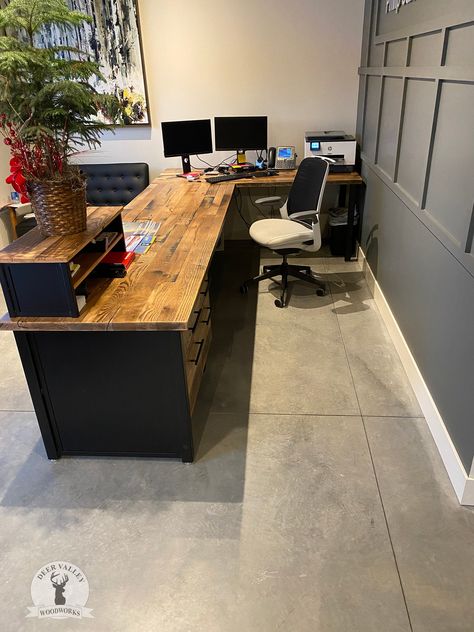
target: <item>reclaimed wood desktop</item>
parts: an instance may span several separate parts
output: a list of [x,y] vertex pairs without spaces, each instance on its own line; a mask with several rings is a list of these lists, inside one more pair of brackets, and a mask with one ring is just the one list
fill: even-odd
[[[236,187],[289,186],[294,178],[294,172],[286,172],[274,177],[234,181],[210,185],[205,181],[189,182],[167,169],[122,211],[123,221],[153,220],[161,222],[156,243],[132,263],[125,278],[91,280],[88,302],[77,318],[35,317],[10,318],[7,313],[0,321],[0,329],[14,331],[48,457],[54,459],[67,455],[105,455],[178,457],[187,462],[194,459],[192,416],[212,337],[208,281],[208,269]],[[42,238],[36,228],[0,252],[0,264],[36,262],[68,257],[74,238]],[[91,209],[87,229],[97,234],[108,219],[121,210],[116,208]],[[330,174],[329,183],[358,186],[362,181],[358,174]]]

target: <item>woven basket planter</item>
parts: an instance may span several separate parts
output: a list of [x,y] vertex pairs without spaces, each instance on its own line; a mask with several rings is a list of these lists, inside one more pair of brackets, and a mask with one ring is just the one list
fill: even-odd
[[27,188],[34,213],[41,233],[45,236],[54,236],[74,234],[84,231],[87,226],[86,199],[86,177],[79,179],[77,177],[73,180],[41,182],[36,181],[28,183]]

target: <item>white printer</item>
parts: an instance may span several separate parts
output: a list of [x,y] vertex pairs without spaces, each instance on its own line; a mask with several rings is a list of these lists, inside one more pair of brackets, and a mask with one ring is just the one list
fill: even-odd
[[327,157],[336,162],[330,162],[330,172],[350,172],[355,169],[356,157],[356,139],[342,131],[314,131],[305,133],[305,157]]

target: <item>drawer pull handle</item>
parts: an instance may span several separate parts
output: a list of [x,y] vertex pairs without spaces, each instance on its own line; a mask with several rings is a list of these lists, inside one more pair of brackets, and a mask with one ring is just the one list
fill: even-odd
[[195,359],[190,361],[193,363],[197,366],[199,361],[200,356],[204,345],[204,339],[197,343],[194,343],[199,346],[199,350],[198,351]]
[[202,309],[201,309],[193,311],[195,312],[192,313],[197,315],[196,316],[194,323],[190,329],[192,333],[194,333],[197,327],[201,313]]
[[207,325],[210,323],[211,317],[211,308],[209,307],[204,308],[207,309],[209,313],[208,312],[208,316],[207,320],[203,319],[201,322]]

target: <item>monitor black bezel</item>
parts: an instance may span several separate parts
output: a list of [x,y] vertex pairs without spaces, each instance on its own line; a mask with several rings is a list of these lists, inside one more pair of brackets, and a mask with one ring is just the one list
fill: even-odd
[[[264,115],[260,115],[258,116],[226,116],[214,117],[214,131],[215,147],[216,151],[249,150],[266,150],[268,146],[268,116]],[[264,147],[257,143],[249,145],[248,144],[242,145],[232,143],[220,145],[219,142],[219,134],[216,122],[224,120],[229,121],[237,119],[242,120],[254,120],[261,119],[265,120],[265,142]]]
[[[161,124],[164,156],[167,158],[178,157],[185,155],[197,155],[213,153],[212,130],[211,119],[194,119],[190,120],[170,121],[162,121]],[[165,134],[164,126],[178,126],[181,124],[189,125],[195,123],[203,123],[208,122],[209,126],[209,144],[206,149],[199,148],[197,152],[193,146],[191,150],[169,153],[166,152]]]

